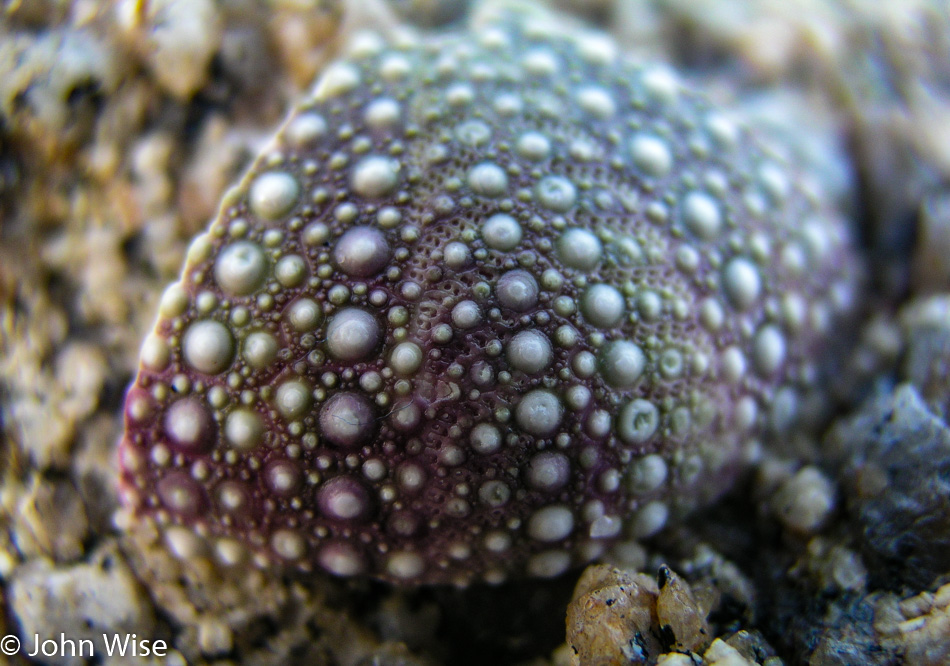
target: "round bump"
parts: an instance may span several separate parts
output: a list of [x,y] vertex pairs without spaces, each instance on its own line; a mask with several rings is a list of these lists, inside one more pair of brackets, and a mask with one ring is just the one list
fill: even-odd
[[602,88],[597,86],[587,86],[579,90],[577,94],[578,105],[585,111],[598,119],[605,120],[613,116],[616,110],[616,105],[610,94]]
[[419,516],[412,512],[407,510],[397,510],[390,515],[386,522],[386,531],[393,535],[401,537],[410,537],[418,533],[420,525]]
[[128,419],[133,423],[140,424],[151,418],[154,413],[155,404],[150,394],[139,388],[131,388],[128,392],[124,411]]
[[392,553],[386,560],[386,569],[388,573],[396,579],[405,580],[416,578],[424,572],[425,568],[424,561],[421,556],[415,553],[406,551]]
[[807,319],[807,311],[808,305],[807,301],[801,294],[795,293],[790,293],[783,296],[780,303],[780,308],[783,322],[790,331],[796,333],[800,333],[805,326]]
[[337,393],[326,402],[320,411],[319,418],[320,429],[326,439],[338,446],[346,448],[353,448],[365,442],[375,433],[376,427],[375,415],[372,405],[362,396],[352,393]]
[[416,493],[420,491],[424,488],[426,480],[426,475],[424,470],[417,464],[413,462],[407,462],[399,466],[396,471],[396,479],[397,483],[402,490],[409,493]]
[[568,212],[576,204],[577,192],[573,183],[565,178],[558,176],[546,176],[540,180],[536,188],[537,203],[551,211],[562,213]]
[[306,112],[298,115],[290,121],[284,131],[284,136],[288,143],[293,146],[299,148],[305,147],[325,135],[327,128],[326,122],[322,116],[313,112]]
[[666,379],[675,379],[682,375],[684,368],[684,362],[682,354],[678,349],[666,349],[661,353],[658,364],[661,375]]
[[464,243],[456,242],[452,242],[446,245],[444,252],[444,259],[448,267],[456,270],[464,267],[471,261],[471,256],[468,248]]
[[481,234],[486,246],[495,250],[507,252],[517,247],[522,238],[522,229],[516,220],[509,215],[501,213],[490,217],[482,224]]
[[536,436],[547,436],[552,434],[556,431],[560,424],[563,412],[563,408],[559,398],[549,391],[539,389],[528,392],[519,402],[516,408],[515,417],[517,424],[523,431]]
[[405,399],[396,404],[393,409],[390,419],[393,427],[402,432],[411,432],[421,425],[423,415],[422,410],[418,404],[414,401],[409,399]]
[[585,425],[585,429],[587,433],[596,439],[602,439],[609,434],[611,426],[611,418],[609,413],[604,410],[595,410],[589,414]]
[[408,75],[412,70],[412,66],[408,59],[401,54],[397,53],[387,53],[381,59],[379,69],[380,76],[387,82],[395,82],[401,80]]
[[758,405],[754,397],[748,396],[744,396],[737,401],[734,413],[734,418],[736,429],[741,432],[747,432],[756,424],[759,413]]
[[506,533],[499,531],[492,531],[485,535],[483,542],[485,549],[492,553],[503,553],[509,550],[512,544],[512,538]]
[[606,515],[602,515],[591,522],[589,533],[590,538],[600,539],[616,537],[620,533],[622,526],[621,521],[615,517]]
[[453,329],[447,324],[439,324],[432,328],[431,338],[435,343],[440,345],[449,343],[453,336]]
[[551,550],[532,555],[528,560],[526,568],[529,575],[539,578],[554,578],[561,575],[569,569],[571,562],[570,554],[561,550]]
[[561,260],[568,267],[584,271],[589,271],[595,268],[600,262],[603,252],[603,248],[599,239],[589,230],[574,228],[566,231],[562,234],[558,242],[558,253]]
[[676,75],[668,66],[657,64],[642,72],[641,82],[644,90],[653,101],[662,104],[673,104],[679,95],[680,84]]
[[378,322],[370,313],[358,308],[344,308],[334,315],[330,320],[327,326],[327,347],[330,354],[336,359],[346,361],[356,361],[364,359],[377,348],[381,341],[382,334]]
[[531,75],[538,76],[549,76],[555,73],[559,70],[559,62],[557,57],[549,50],[545,48],[536,48],[529,51],[522,59],[522,64],[526,72]]
[[722,216],[717,202],[709,195],[703,192],[690,192],[683,200],[682,216],[683,222],[688,229],[698,237],[704,240],[712,240],[719,234],[722,224]]
[[594,284],[586,290],[581,301],[581,311],[585,319],[591,324],[599,328],[611,328],[617,325],[624,316],[625,306],[624,298],[618,290],[612,286],[604,284]]
[[326,68],[315,86],[313,94],[316,101],[324,101],[339,96],[356,88],[361,82],[360,72],[356,65],[346,62],[335,62]]
[[227,441],[231,446],[243,451],[251,451],[261,444],[263,439],[264,429],[260,416],[251,410],[240,408],[229,413],[225,422],[224,434]]
[[193,453],[202,453],[210,449],[214,445],[215,428],[214,421],[208,408],[201,399],[194,397],[189,397],[175,401],[166,411],[164,419],[164,430],[171,442],[181,449]]
[[699,320],[703,327],[709,331],[714,332],[720,330],[725,321],[725,314],[722,307],[716,299],[711,298],[707,298],[700,303],[699,316]]
[[252,495],[244,482],[232,480],[228,480],[220,483],[216,488],[214,493],[217,506],[225,513],[235,516],[248,516],[251,509]]
[[162,505],[172,512],[185,516],[193,516],[199,514],[203,508],[205,503],[204,492],[199,484],[183,472],[175,472],[165,477],[158,482],[156,489]]
[[275,405],[279,413],[287,420],[294,420],[304,415],[309,409],[312,404],[311,388],[304,380],[294,379],[283,382],[277,389],[275,397]]
[[350,185],[356,194],[365,198],[376,199],[390,194],[397,186],[399,182],[399,163],[391,158],[375,155],[363,157],[354,167],[350,179]]
[[167,342],[158,334],[152,332],[146,339],[142,346],[140,353],[140,359],[143,366],[151,370],[158,372],[162,371],[167,368],[171,361],[171,350]]
[[422,424],[422,410],[417,403],[411,400],[401,400],[395,407],[390,417],[393,427],[401,432],[411,432],[417,428]]
[[525,477],[528,484],[534,489],[549,492],[561,489],[568,483],[570,476],[570,464],[568,458],[563,454],[555,452],[543,452],[533,456],[528,463]]
[[287,561],[293,561],[300,560],[306,554],[307,546],[306,542],[300,534],[290,529],[278,529],[271,536],[270,543],[273,550],[278,556]]
[[576,40],[576,44],[579,54],[584,61],[590,64],[598,66],[609,66],[617,60],[619,50],[616,43],[611,40],[604,39],[601,33],[594,32],[578,34]]
[[317,504],[322,514],[331,520],[348,521],[354,521],[366,517],[369,512],[370,506],[369,494],[361,483],[349,477],[338,476],[324,483],[317,492]]
[[249,206],[252,212],[259,217],[269,221],[277,220],[287,214],[294,206],[299,195],[300,189],[298,182],[292,175],[282,172],[269,172],[260,175],[253,181],[249,193]]
[[412,342],[404,342],[397,345],[390,354],[390,366],[397,374],[404,375],[410,375],[416,372],[420,368],[423,358],[423,354],[421,348],[416,344]]
[[184,314],[187,310],[190,301],[190,297],[181,284],[175,283],[166,288],[161,297],[159,305],[159,316],[166,318],[173,318]]
[[334,260],[343,272],[354,277],[371,277],[385,268],[390,258],[390,248],[383,233],[376,228],[361,226],[349,229],[338,240],[334,249]]
[[438,459],[440,463],[448,467],[456,467],[462,464],[466,461],[467,457],[462,448],[453,444],[445,444],[440,449],[438,453]]
[[580,411],[587,407],[590,402],[591,396],[591,391],[586,386],[578,385],[569,388],[565,394],[565,401],[568,407],[575,411]]
[[606,382],[615,388],[626,389],[632,388],[643,374],[646,364],[646,358],[641,348],[633,342],[627,341],[616,341],[611,343],[606,347],[601,356],[601,369]]
[[638,296],[636,302],[637,311],[644,320],[652,322],[657,320],[661,315],[663,311],[663,302],[661,297],[656,293],[652,291],[643,291]]
[[375,100],[368,105],[364,114],[364,119],[367,125],[372,129],[378,131],[382,131],[394,128],[399,123],[401,112],[399,104],[395,100],[388,98],[381,98]]
[[747,310],[758,301],[762,291],[761,277],[758,269],[752,261],[743,257],[737,257],[730,260],[725,266],[722,273],[723,287],[728,300],[733,307],[739,310]]
[[303,333],[311,331],[317,328],[322,319],[322,310],[316,302],[308,298],[301,298],[294,302],[291,306],[288,313],[288,320],[293,330],[299,333]]
[[282,497],[291,497],[300,489],[302,475],[298,464],[289,460],[277,460],[269,463],[264,470],[263,478],[268,489],[273,493]]
[[211,320],[200,320],[193,323],[186,331],[182,345],[185,362],[193,369],[206,374],[217,374],[222,372],[230,366],[234,353],[234,341],[228,328],[219,322]]
[[239,241],[229,245],[222,250],[215,261],[214,270],[215,280],[225,293],[231,296],[242,296],[252,293],[261,286],[266,275],[267,269],[267,262],[264,252],[258,244],[247,241]]
[[498,428],[493,425],[485,423],[475,425],[470,434],[469,439],[472,448],[479,454],[486,455],[494,453],[500,449],[502,441],[502,437]]
[[523,158],[532,161],[540,161],[545,159],[550,155],[551,147],[549,139],[541,133],[535,132],[527,132],[518,139],[515,149],[517,154]]
[[289,255],[280,259],[275,266],[274,273],[278,281],[283,287],[290,288],[295,287],[300,285],[306,277],[307,273],[307,265],[303,258],[297,255]]
[[321,222],[313,222],[305,227],[301,233],[301,239],[305,246],[314,247],[325,242],[329,236],[329,229],[327,225]]
[[760,181],[766,193],[775,205],[781,205],[787,196],[791,186],[789,179],[778,165],[771,162],[763,164],[759,169],[758,176]]
[[630,146],[630,152],[634,165],[644,173],[655,178],[660,178],[669,174],[673,165],[673,157],[667,142],[655,136],[647,134],[639,134],[632,139]]
[[277,357],[278,349],[277,342],[272,334],[262,331],[256,331],[248,335],[242,346],[242,355],[244,359],[252,368],[260,370],[265,368],[275,361]]
[[456,127],[455,136],[462,144],[474,147],[482,145],[488,142],[491,137],[491,130],[487,124],[479,120],[473,120],[462,123]]
[[532,308],[537,304],[539,292],[538,283],[531,274],[523,270],[513,270],[505,273],[498,279],[495,290],[498,301],[502,306],[516,312],[524,312]]
[[537,331],[531,330],[520,332],[513,337],[507,347],[507,358],[512,367],[523,372],[531,374],[536,373],[548,367],[552,360],[552,349],[549,339],[543,334]]
[[181,561],[192,561],[204,555],[205,547],[205,543],[201,537],[194,532],[184,527],[174,525],[163,528],[163,540],[165,545],[175,558]]
[[726,381],[734,384],[739,382],[745,375],[747,368],[747,364],[745,356],[741,350],[737,346],[732,346],[723,351],[721,355],[721,367],[723,376]]
[[362,573],[365,569],[365,562],[359,551],[350,544],[343,542],[332,542],[322,546],[317,556],[317,561],[325,570],[334,575],[344,577],[350,577]]
[[478,498],[484,504],[492,508],[499,508],[507,504],[511,496],[511,490],[507,484],[498,480],[490,480],[480,486],[478,492]]
[[454,325],[461,329],[469,329],[477,325],[481,320],[481,313],[478,305],[474,301],[466,300],[458,303],[452,308],[451,317]]
[[583,351],[575,355],[572,361],[572,368],[578,377],[584,379],[591,377],[596,372],[597,366],[596,358],[591,352]]
[[730,150],[735,148],[740,136],[740,129],[731,119],[719,112],[709,113],[705,121],[705,126],[710,136],[720,148]]
[[186,254],[186,262],[191,263],[198,263],[206,261],[212,254],[214,249],[209,233],[203,233],[193,239],[189,245]]
[[468,185],[474,193],[487,197],[494,198],[502,196],[508,188],[508,179],[505,171],[494,163],[482,163],[469,170],[467,178]]
[[387,475],[387,467],[385,463],[378,458],[372,458],[363,463],[362,469],[366,478],[374,482],[382,480]]
[[570,509],[565,506],[556,505],[542,508],[534,512],[528,520],[527,529],[528,534],[532,539],[543,542],[550,543],[562,541],[574,530],[574,517]]
[[776,325],[766,325],[759,330],[754,339],[753,344],[752,360],[757,371],[764,376],[771,376],[779,370],[784,362],[787,351],[786,339]]
[[644,399],[636,399],[625,404],[618,415],[617,424],[617,433],[621,440],[628,444],[643,444],[653,437],[659,427],[659,412],[654,404]]
[[473,101],[474,97],[474,91],[470,85],[466,83],[454,83],[448,87],[445,94],[447,102],[454,107],[464,107]]
[[477,361],[472,366],[469,375],[473,382],[479,387],[486,388],[493,386],[495,381],[495,374],[493,369],[486,361]]
[[786,431],[792,424],[802,409],[801,398],[795,388],[788,386],[783,386],[776,391],[773,403],[770,410],[769,419],[771,423],[771,427],[780,432]]
[[663,458],[656,454],[650,454],[634,460],[629,467],[627,482],[628,487],[631,492],[638,495],[649,493],[657,489],[666,481],[668,473],[667,465]]
[[638,538],[648,538],[656,534],[664,528],[669,517],[669,509],[666,504],[660,501],[654,501],[649,503],[637,512],[634,516],[631,525],[631,530],[634,536]]

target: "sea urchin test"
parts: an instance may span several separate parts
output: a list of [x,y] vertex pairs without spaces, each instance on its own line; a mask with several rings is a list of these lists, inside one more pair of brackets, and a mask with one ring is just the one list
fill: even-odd
[[686,88],[666,68],[628,63],[599,34],[549,34],[526,22],[507,21],[468,35],[393,46],[362,38],[346,60],[332,63],[238,186],[227,194],[215,222],[190,247],[183,275],[162,296],[156,326],[142,347],[140,370],[127,396],[120,460],[123,497],[138,521],[153,521],[178,553],[202,555],[232,566],[243,563],[368,576],[409,584],[554,576],[604,554],[610,547],[651,536],[692,508],[723,493],[766,424],[788,418],[815,380],[814,362],[823,338],[852,299],[854,267],[843,219],[809,171]]

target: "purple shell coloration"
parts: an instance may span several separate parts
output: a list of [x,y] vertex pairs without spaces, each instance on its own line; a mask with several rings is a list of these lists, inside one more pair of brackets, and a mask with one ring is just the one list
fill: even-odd
[[684,87],[667,68],[629,63],[599,33],[548,33],[527,20],[500,22],[471,33],[392,46],[364,36],[345,60],[332,64],[239,185],[226,196],[217,219],[191,246],[182,278],[162,296],[157,325],[143,346],[140,371],[127,397],[120,465],[125,498],[137,516],[225,565],[287,566],[415,584],[551,576],[600,556],[610,547],[641,539],[726,490],[765,427],[788,420],[815,378],[814,361],[826,335],[853,300],[855,272],[845,220],[821,185],[792,155]]

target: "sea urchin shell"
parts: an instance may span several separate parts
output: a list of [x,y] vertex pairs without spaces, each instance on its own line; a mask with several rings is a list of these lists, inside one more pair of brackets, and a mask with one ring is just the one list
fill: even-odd
[[602,35],[548,33],[529,22],[503,22],[467,36],[394,46],[363,38],[348,60],[332,63],[237,188],[228,194],[210,230],[192,243],[180,282],[167,289],[127,401],[121,459],[124,496],[141,519],[153,520],[177,540],[190,539],[226,564],[250,560],[409,583],[496,581],[518,575],[553,576],[598,556],[611,544],[653,535],[674,517],[727,489],[745,449],[767,421],[786,416],[812,377],[811,364],[822,339],[848,302],[854,274],[845,225],[815,180],[784,153],[765,149],[754,133],[682,86],[666,68],[625,63]]

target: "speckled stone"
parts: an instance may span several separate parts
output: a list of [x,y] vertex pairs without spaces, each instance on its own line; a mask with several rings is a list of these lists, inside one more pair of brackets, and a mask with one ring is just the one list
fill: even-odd
[[[107,653],[102,634],[137,634],[142,637],[157,638],[155,616],[149,600],[113,542],[105,542],[86,562],[72,566],[55,566],[46,559],[37,559],[16,569],[9,580],[7,603],[17,618],[23,653],[33,650],[34,636],[58,640],[61,633],[79,645],[80,640],[92,641],[95,655]],[[53,664],[80,664],[86,660],[67,651],[54,654],[42,662]],[[91,652],[87,646],[85,655]]]
[[829,454],[836,463],[850,516],[874,586],[897,590],[902,584],[911,584],[920,588],[931,585],[950,565],[950,441],[950,428],[928,408],[917,390],[909,384],[902,384],[893,391],[876,396],[851,418],[838,424],[830,440]]

